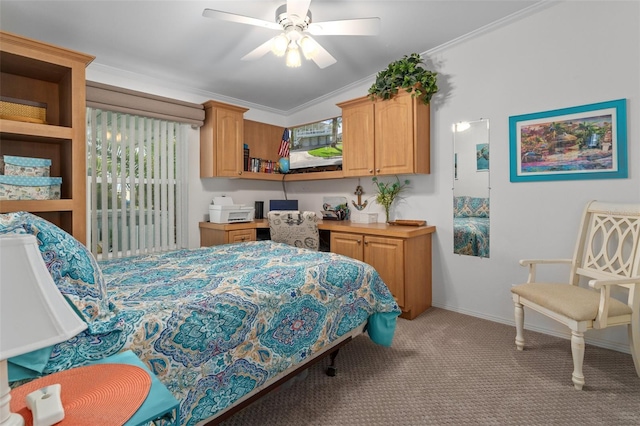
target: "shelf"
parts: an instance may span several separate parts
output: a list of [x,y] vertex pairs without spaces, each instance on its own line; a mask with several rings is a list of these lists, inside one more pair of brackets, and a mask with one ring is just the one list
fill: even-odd
[[284,182],[297,181],[322,180],[329,179],[340,179],[344,177],[343,172],[340,170],[338,171],[309,172],[307,173],[290,173],[286,174],[274,173],[260,173],[244,171],[237,177],[240,179],[263,180],[272,181],[282,181],[284,176]]
[[15,121],[12,120],[0,119],[0,132],[5,140],[6,136],[16,140],[27,140],[37,142],[42,142],[51,141],[56,139],[61,140],[69,140],[73,138],[73,129],[69,127],[59,126],[44,124]]
[[69,211],[73,211],[75,206],[73,200],[67,199],[61,199],[59,200],[0,200],[0,212],[15,212],[19,211],[40,212]]

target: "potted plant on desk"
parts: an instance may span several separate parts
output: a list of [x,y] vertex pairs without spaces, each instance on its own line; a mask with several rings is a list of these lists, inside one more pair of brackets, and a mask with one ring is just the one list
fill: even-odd
[[409,183],[409,180],[400,181],[400,180],[396,175],[396,182],[380,182],[376,176],[371,179],[374,183],[377,191],[376,200],[378,204],[382,205],[385,210],[386,223],[389,223],[390,219],[390,208],[394,201],[399,195],[402,192],[406,189]]

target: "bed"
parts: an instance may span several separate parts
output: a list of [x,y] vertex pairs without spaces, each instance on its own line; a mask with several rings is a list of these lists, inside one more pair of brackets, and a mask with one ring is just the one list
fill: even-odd
[[454,198],[454,253],[466,255],[470,255],[482,257],[489,257],[490,252],[489,247],[490,226],[489,209],[489,198],[462,196],[458,196]]
[[9,362],[10,379],[21,381],[88,363],[130,349],[151,369],[180,402],[179,424],[191,425],[217,421],[269,387],[282,381],[283,376],[299,370],[365,330],[374,342],[387,346],[391,344],[399,309],[388,289],[374,269],[364,263],[335,254],[311,251],[269,241],[241,243],[102,261],[98,263],[82,244],[56,226],[32,214],[19,212],[0,215],[0,233],[15,232],[36,234],[43,257],[58,287],[88,324],[88,329],[72,339],[32,355],[29,360],[13,359]]

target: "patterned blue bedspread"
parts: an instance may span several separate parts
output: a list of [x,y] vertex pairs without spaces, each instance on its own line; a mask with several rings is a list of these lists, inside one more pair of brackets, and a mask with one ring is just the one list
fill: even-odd
[[454,217],[454,253],[466,255],[470,255],[484,257],[490,257],[489,234],[490,230],[488,217]]
[[84,333],[56,346],[45,372],[58,371],[129,349],[137,354],[180,401],[181,423],[189,425],[211,417],[289,367],[303,362],[341,336],[356,328],[375,313],[392,313],[393,319],[401,312],[388,289],[373,268],[361,262],[331,253],[315,252],[269,241],[258,241],[104,261],[100,265],[108,286],[108,294],[117,314],[113,320],[119,330],[99,335]]

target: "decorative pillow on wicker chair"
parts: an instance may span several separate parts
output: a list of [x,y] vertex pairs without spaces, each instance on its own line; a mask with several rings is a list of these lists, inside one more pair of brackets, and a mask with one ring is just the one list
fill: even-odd
[[318,250],[319,244],[319,235],[317,225],[317,217],[315,212],[307,211],[302,212],[294,211],[277,211],[268,213],[268,217],[271,237],[273,241],[286,243],[297,247]]
[[17,213],[0,214],[0,233],[28,233],[36,236],[39,248],[46,265],[59,290],[75,307],[86,322],[102,321],[111,319],[114,314],[110,309],[105,282],[97,262],[89,250],[72,236],[55,225],[40,217],[27,212],[15,212]]

